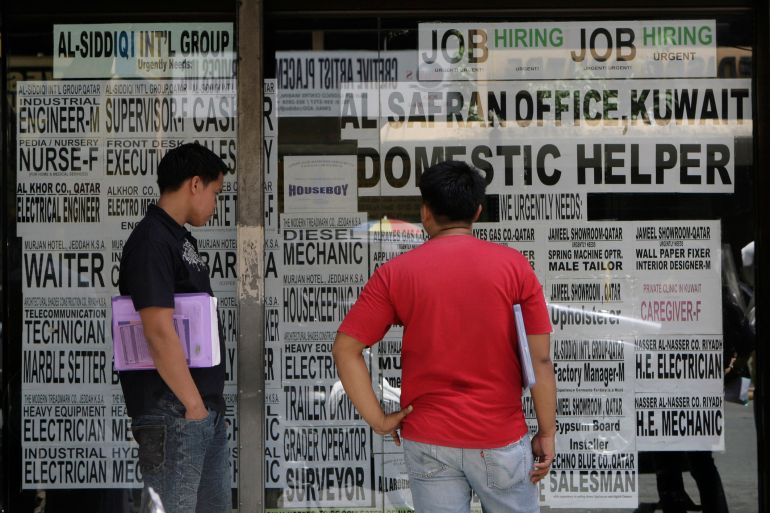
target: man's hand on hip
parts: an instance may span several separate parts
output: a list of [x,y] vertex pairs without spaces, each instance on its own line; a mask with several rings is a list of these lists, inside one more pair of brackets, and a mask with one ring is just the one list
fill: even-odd
[[400,428],[402,420],[414,409],[411,405],[406,408],[399,411],[384,415],[383,419],[378,426],[373,426],[373,430],[378,434],[383,436],[389,434],[393,437],[394,443],[398,446],[402,445],[398,431]]

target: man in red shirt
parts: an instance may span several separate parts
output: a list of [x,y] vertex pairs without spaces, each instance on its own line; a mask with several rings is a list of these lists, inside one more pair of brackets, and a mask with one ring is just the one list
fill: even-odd
[[[391,434],[397,444],[404,440],[404,453],[416,512],[469,512],[472,490],[478,495],[485,513],[539,511],[537,484],[547,473],[554,457],[555,413],[556,405],[555,382],[549,347],[551,327],[542,291],[528,261],[516,250],[474,238],[471,224],[479,218],[485,194],[485,181],[478,171],[461,162],[445,162],[429,168],[420,178],[422,223],[431,240],[385,264],[375,272],[340,327],[332,350],[341,382],[358,411],[379,435]],[[392,325],[403,325],[401,411],[385,415],[374,392],[362,351],[380,340]],[[537,383],[531,390],[539,428],[531,443],[522,410],[522,385],[512,304],[521,304]]]

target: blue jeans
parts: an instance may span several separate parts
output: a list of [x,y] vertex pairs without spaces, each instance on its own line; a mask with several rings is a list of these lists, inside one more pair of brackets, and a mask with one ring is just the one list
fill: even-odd
[[144,483],[141,512],[153,511],[149,488],[158,495],[166,513],[231,513],[232,507],[229,462],[224,415],[211,410],[205,419],[191,421],[184,418],[184,408],[175,397],[162,400],[161,407],[132,420],[132,433],[139,446],[139,463]]
[[415,513],[469,513],[471,495],[474,491],[481,501],[482,510],[486,513],[539,513],[538,496],[538,487],[529,481],[529,473],[534,466],[529,435],[503,448],[483,449],[462,449],[426,444],[402,439],[406,465],[409,475]]

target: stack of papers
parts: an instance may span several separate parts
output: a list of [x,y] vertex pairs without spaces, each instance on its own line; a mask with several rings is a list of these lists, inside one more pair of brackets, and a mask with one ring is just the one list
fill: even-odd
[[[183,347],[188,366],[192,368],[217,366],[221,360],[217,315],[217,299],[206,293],[174,294],[175,305],[173,319],[174,328]],[[130,296],[117,296],[112,298],[112,319],[113,353],[115,369],[120,371],[153,369],[155,366],[150,354],[140,316],[135,310]]]
[[530,353],[528,343],[521,306],[518,304],[514,304],[513,309],[515,320],[516,330],[518,338],[518,352],[521,370],[522,385],[525,389],[530,388],[536,383],[535,376]]

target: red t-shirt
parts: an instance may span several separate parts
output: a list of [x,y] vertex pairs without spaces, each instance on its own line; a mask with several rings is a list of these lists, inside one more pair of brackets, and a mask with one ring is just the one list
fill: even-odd
[[465,235],[451,235],[436,238],[386,263],[374,273],[340,327],[340,331],[368,345],[378,342],[392,325],[403,325],[401,407],[412,405],[415,409],[402,423],[402,436],[414,441],[458,448],[487,448],[500,447],[519,439],[527,432],[521,405],[521,381],[512,304],[521,303],[527,334],[544,334],[552,331],[541,287],[528,261],[516,250]]

